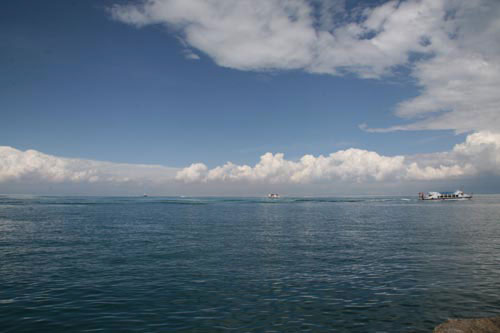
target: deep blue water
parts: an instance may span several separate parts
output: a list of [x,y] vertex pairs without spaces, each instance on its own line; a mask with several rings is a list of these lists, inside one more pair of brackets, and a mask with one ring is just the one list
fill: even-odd
[[273,200],[254,198],[130,198],[0,196],[0,331],[6,332],[173,331],[211,332],[224,331],[266,332],[323,331],[354,332],[430,332],[434,326],[450,317],[476,317],[500,314],[500,196],[478,196],[469,202],[421,202],[412,198],[355,198],[285,199]]

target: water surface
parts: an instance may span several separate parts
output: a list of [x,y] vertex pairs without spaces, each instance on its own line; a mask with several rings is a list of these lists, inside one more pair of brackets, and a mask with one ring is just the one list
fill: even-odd
[[264,332],[323,331],[352,332],[430,332],[434,326],[450,317],[472,317],[500,315],[500,196],[478,196],[469,202],[422,202],[409,197],[339,198],[284,198],[276,200],[256,198],[143,198],[0,196],[0,330],[8,332],[43,331],[57,332],[122,331],[148,332],[163,331],[221,332],[226,331]]

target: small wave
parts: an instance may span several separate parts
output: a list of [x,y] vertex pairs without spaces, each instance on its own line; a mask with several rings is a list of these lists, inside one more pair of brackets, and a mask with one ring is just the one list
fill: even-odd
[[295,199],[294,202],[308,202],[327,203],[342,203],[355,202],[359,202],[368,201],[365,199],[351,199],[337,198],[333,199],[311,198],[309,199],[303,198],[299,199]]
[[186,200],[160,200],[156,201],[148,202],[150,204],[167,204],[174,205],[206,205],[209,203],[207,202],[202,201]]

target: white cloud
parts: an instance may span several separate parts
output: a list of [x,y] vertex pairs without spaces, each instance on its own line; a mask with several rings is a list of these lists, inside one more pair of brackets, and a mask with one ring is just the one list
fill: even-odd
[[335,75],[351,72],[363,78],[378,78],[396,73],[397,66],[408,66],[421,91],[419,96],[401,103],[396,107],[396,115],[414,122],[381,129],[365,129],[377,132],[400,130],[449,129],[458,131],[500,131],[500,95],[496,91],[500,83],[500,0],[422,0],[388,1],[377,6],[346,10],[344,1],[270,0],[145,0],[126,5],[116,5],[110,10],[115,19],[140,27],[152,24],[165,24],[177,31],[185,44],[206,54],[221,66],[242,70],[280,70],[299,69],[312,73],[323,73]]
[[355,72],[364,77],[375,77],[384,74],[393,66],[406,63],[409,52],[424,52],[431,51],[419,41],[434,30],[444,15],[443,0],[402,2],[391,1],[373,9],[365,9],[361,14],[365,19],[358,23],[354,20],[337,22],[332,21],[346,19],[334,14],[341,12],[338,5],[344,2],[321,3],[319,23],[310,2],[303,0],[242,0],[238,1],[182,0],[149,0],[127,5],[115,5],[111,11],[115,19],[140,27],[152,24],[164,24],[174,28],[181,34],[186,44],[207,54],[219,65],[242,70],[288,69],[303,69],[309,72],[335,74],[346,69]]
[[200,163],[194,164],[177,173],[177,179],[189,182],[228,182],[235,181],[281,183],[310,183],[326,181],[351,181],[360,182],[372,180],[379,181],[387,180],[402,170],[404,160],[403,156],[389,157],[382,156],[374,152],[352,148],[333,153],[327,156],[304,155],[299,161],[292,161],[284,159],[284,154],[280,153],[275,154],[267,153],[261,156],[260,160],[255,166],[237,165],[230,162],[209,170],[205,165]]
[[500,174],[500,134],[489,132],[480,132],[469,135],[464,143],[455,146],[451,154],[453,158],[466,161],[469,165],[474,165],[478,172],[490,172],[496,174]]
[[160,23],[167,24],[180,30],[187,44],[208,54],[221,66],[248,70],[252,69],[281,68],[293,69],[303,67],[311,61],[310,44],[314,38],[315,32],[311,29],[310,8],[301,1],[267,1],[263,0],[251,1],[246,0],[233,2],[225,1],[197,1],[189,0],[157,1],[153,0],[137,5],[114,6],[112,10],[113,16],[117,19],[140,27],[145,25]]
[[489,132],[479,132],[468,136],[465,142],[454,147],[452,151],[448,152],[423,155],[403,156],[383,156],[375,152],[352,148],[338,151],[327,156],[320,155],[316,157],[312,155],[306,155],[297,161],[286,160],[283,154],[277,154],[267,153],[261,156],[260,160],[255,166],[237,165],[230,162],[211,169],[201,163],[194,164],[178,172],[176,178],[186,182],[254,182],[279,184],[296,183],[304,184],[322,182],[397,182],[431,180],[444,180],[452,178],[469,177],[485,172],[500,175],[500,135]]
[[0,146],[0,183],[10,181],[16,181],[20,182],[27,181],[58,183],[70,182],[71,183],[95,183],[108,182],[112,183],[143,182],[165,183],[173,179],[178,169],[155,165],[150,165],[115,163],[80,159],[66,158],[49,155],[33,150],[22,151],[6,146]]
[[269,185],[305,185],[318,186],[324,184],[342,184],[348,186],[379,184],[404,186],[415,181],[439,181],[470,179],[484,174],[500,176],[500,134],[485,131],[468,135],[465,142],[456,145],[451,151],[439,153],[401,156],[384,156],[372,151],[352,148],[335,152],[325,156],[305,155],[298,160],[287,160],[282,153],[265,153],[255,165],[238,165],[230,162],[210,169],[204,163],[195,163],[183,169],[171,168],[159,165],[129,164],[57,157],[32,150],[22,151],[10,147],[0,146],[0,183],[32,184],[37,183],[62,184],[85,184],[90,186],[111,185],[119,188],[128,186],[134,194],[143,189],[154,187],[156,193],[181,193],[185,190],[193,190],[193,185],[210,193],[209,189],[217,189],[222,183],[227,185],[226,189],[241,188],[242,184],[251,185],[257,188],[264,188]]
[[186,59],[193,60],[199,60],[200,58],[200,56],[188,49],[183,52]]
[[201,163],[194,163],[190,165],[190,166],[183,169],[178,172],[177,173],[175,178],[182,181],[187,182],[194,182],[204,180],[203,176],[206,172],[208,168],[203,164]]

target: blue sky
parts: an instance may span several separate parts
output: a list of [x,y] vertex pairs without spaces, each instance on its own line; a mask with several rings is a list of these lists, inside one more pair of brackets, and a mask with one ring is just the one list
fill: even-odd
[[[198,162],[211,169],[230,161],[236,165],[255,165],[264,153],[284,153],[287,160],[298,161],[304,155],[325,156],[338,151],[354,148],[390,157],[449,152],[473,133],[494,132],[498,126],[494,112],[483,110],[481,103],[492,105],[488,92],[474,103],[479,106],[477,125],[464,118],[466,102],[439,95],[440,79],[447,83],[446,72],[436,79],[425,75],[427,66],[438,66],[426,58],[445,61],[449,54],[436,47],[429,52],[420,45],[407,46],[395,39],[382,40],[382,34],[393,27],[371,28],[379,15],[396,18],[418,10],[427,1],[407,1],[402,4],[382,2],[368,6],[363,2],[335,2],[341,9],[328,17],[338,25],[346,26],[355,13],[365,10],[365,36],[353,40],[361,45],[365,39],[379,36],[384,44],[381,55],[353,47],[345,59],[309,54],[297,60],[297,50],[281,54],[276,43],[287,43],[286,29],[273,30],[274,38],[245,45],[245,33],[237,35],[207,21],[211,10],[220,12],[220,8],[206,8],[206,12],[181,8],[173,1],[98,1],[27,1],[2,3],[0,13],[0,145],[22,151],[30,149],[54,157],[133,164],[152,164],[181,169]],[[498,53],[464,34],[463,40],[453,40],[453,47],[473,50],[492,66],[497,66]],[[468,9],[457,8],[464,15],[455,23],[465,31],[493,34],[490,28],[478,25],[477,14]],[[317,40],[314,54],[322,52],[331,43],[334,56],[354,43],[337,46],[334,42]],[[316,18],[333,11],[331,3],[316,1]],[[229,7],[221,22],[237,22],[242,11]],[[329,32],[341,44],[342,29],[333,26],[316,32]],[[309,1],[299,2],[298,14],[301,21],[300,10],[314,8]],[[437,105],[429,116],[414,109],[429,109],[429,100]],[[211,38],[222,43],[216,49],[203,43]],[[250,50],[248,57],[234,55],[240,49]],[[205,8],[203,2],[188,0],[196,8]],[[426,38],[434,38],[432,23],[425,22],[430,27]],[[434,159],[426,166],[438,167],[443,163]],[[278,4],[262,10],[281,12]],[[251,59],[254,46],[264,48]],[[483,5],[496,7],[494,1],[479,1]],[[248,18],[262,20],[267,18],[248,14]],[[446,13],[448,4],[443,0],[441,10]],[[427,92],[430,97],[412,102]],[[323,19],[314,25],[328,24],[328,19]],[[456,79],[456,75],[450,67],[449,77]],[[134,16],[139,7],[142,17]],[[234,46],[229,43],[235,38],[239,40]],[[366,124],[367,130],[360,129],[360,124]],[[295,20],[285,22],[293,27]],[[305,18],[303,27],[310,28]]]

